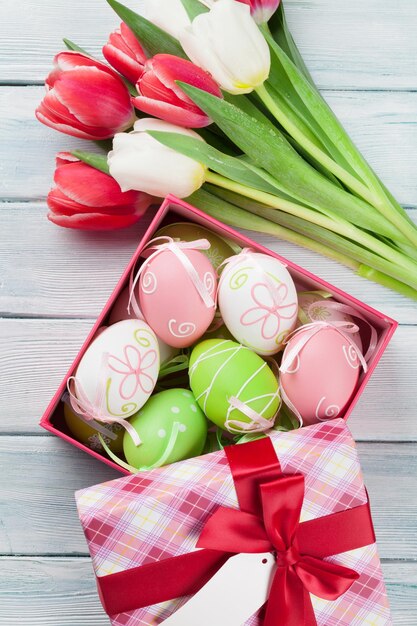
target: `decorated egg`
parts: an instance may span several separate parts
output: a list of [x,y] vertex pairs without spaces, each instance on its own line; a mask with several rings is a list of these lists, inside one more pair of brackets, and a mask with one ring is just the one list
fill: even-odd
[[217,276],[210,261],[201,251],[190,248],[181,248],[179,244],[171,244],[171,248],[162,246],[147,259],[142,267],[139,285],[139,303],[146,320],[160,339],[169,345],[179,348],[190,346],[205,333],[214,318],[216,306]]
[[[310,292],[298,292],[298,304],[299,306],[297,327],[299,326],[317,321],[322,321],[330,323],[339,322],[348,322],[354,324],[354,319],[344,311],[345,305],[338,303],[325,292],[312,291]],[[352,334],[352,338],[362,351],[362,342],[359,330]]]
[[262,355],[272,355],[282,349],[285,338],[295,326],[297,319],[297,295],[294,283],[288,271],[280,261],[269,255],[248,251],[244,251],[239,255],[231,258],[221,275],[218,293],[219,308],[225,324],[236,340]]
[[[126,319],[139,319],[144,320],[144,317],[140,310],[140,316],[134,315],[132,307],[129,314],[128,310],[129,296],[130,292],[127,286],[121,293],[114,304],[112,308],[108,324],[110,325]],[[172,358],[178,354],[179,349],[170,346],[157,337],[160,357],[160,364],[161,366],[172,359]]]
[[131,424],[137,432],[142,442],[137,447],[127,431],[124,436],[123,445],[125,456],[129,464],[138,469],[161,466],[181,460],[200,455],[203,450],[207,435],[207,421],[190,390],[173,388],[163,391],[152,396],[143,408],[130,419]]
[[91,449],[99,452],[103,452],[103,447],[100,441],[99,433],[112,452],[118,455],[122,453],[123,447],[123,441],[124,429],[122,425],[117,423],[109,424],[104,424],[98,423],[99,430],[82,419],[73,411],[69,405],[64,403],[64,416],[67,427],[76,439]]
[[301,327],[288,342],[283,355],[280,371],[280,384],[283,400],[292,411],[307,425],[342,416],[357,386],[361,364],[357,346],[346,333],[334,327],[317,323],[316,327],[305,328]]
[[189,373],[191,389],[202,410],[209,419],[222,428],[237,433],[242,432],[264,430],[271,428],[280,403],[278,383],[276,378],[266,362],[249,348],[230,340],[210,339],[197,344],[191,353]]
[[178,222],[166,226],[162,228],[155,234],[155,238],[162,236],[168,236],[183,241],[192,241],[200,239],[207,239],[210,244],[210,248],[202,251],[209,259],[216,270],[223,262],[227,258],[241,250],[239,246],[233,242],[225,239],[214,232],[204,227],[192,222]]
[[144,321],[131,319],[122,321],[108,327],[94,339],[82,357],[74,376],[74,394],[83,411],[94,417],[113,418],[126,418],[138,411],[151,395],[157,381],[159,369],[159,352],[157,339],[153,331]]

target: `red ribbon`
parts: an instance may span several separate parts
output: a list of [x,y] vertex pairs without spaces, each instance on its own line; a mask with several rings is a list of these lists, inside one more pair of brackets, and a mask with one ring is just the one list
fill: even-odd
[[304,496],[304,478],[301,474],[283,475],[270,438],[266,438],[246,444],[231,446],[225,449],[235,484],[240,510],[219,507],[209,519],[200,536],[197,547],[204,548],[195,552],[98,578],[99,593],[106,611],[110,616],[198,592],[232,554],[244,552],[255,553],[274,552],[277,564],[266,608],[264,626],[317,626],[309,593],[327,600],[334,600],[347,591],[359,576],[354,570],[322,560],[327,557],[374,543],[375,537],[368,504],[302,523],[299,519]]

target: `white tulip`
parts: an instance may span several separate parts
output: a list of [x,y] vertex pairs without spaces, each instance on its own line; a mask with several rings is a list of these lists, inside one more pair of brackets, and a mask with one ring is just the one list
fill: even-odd
[[198,134],[193,131],[154,118],[144,118],[137,121],[132,132],[116,134],[113,141],[113,149],[108,155],[108,163],[111,176],[119,183],[122,191],[136,190],[145,192],[155,197],[164,197],[169,194],[173,194],[180,198],[185,198],[201,187],[205,180],[206,170],[204,165],[165,146],[148,134],[147,131],[155,131],[172,132],[190,136],[203,140]]
[[174,37],[178,39],[179,34],[183,28],[190,24],[190,20],[181,0],[142,0],[140,13],[149,21]]
[[229,93],[236,94],[250,93],[253,89],[263,84],[269,75],[270,67],[270,53],[268,45],[250,13],[250,7],[243,3],[232,0],[218,0],[213,5],[210,11],[197,16],[190,25],[185,27],[179,35],[180,42],[185,52],[194,63],[209,72],[222,88]]

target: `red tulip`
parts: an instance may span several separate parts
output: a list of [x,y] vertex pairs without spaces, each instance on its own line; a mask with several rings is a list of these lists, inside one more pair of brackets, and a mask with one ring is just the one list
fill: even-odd
[[143,71],[144,65],[146,61],[146,56],[142,47],[134,34],[126,24],[122,22],[119,29],[111,34],[107,43],[103,48],[103,54],[109,64],[135,85]]
[[280,3],[280,0],[238,0],[241,2],[246,4],[250,6],[252,15],[255,21],[259,24],[265,23],[269,21],[269,20],[276,11]]
[[219,97],[223,96],[217,84],[207,72],[187,60],[166,54],[158,54],[146,62],[144,72],[137,83],[137,88],[140,95],[132,99],[135,107],[146,113],[177,125],[192,128],[204,127],[211,123],[210,118],[199,108],[193,102],[181,89],[175,81],[181,81],[199,88]]
[[117,182],[110,176],[78,160],[69,153],[58,153],[56,161],[56,168],[54,178],[56,186],[48,195],[47,201],[49,209],[48,219],[59,226],[87,230],[111,230],[130,226],[139,220],[151,203],[152,197],[142,192],[134,191],[122,192]]
[[113,70],[104,64],[78,52],[60,52],[54,59],[55,68],[46,79],[47,93],[36,111],[36,118],[46,125],[67,134],[86,139],[100,140],[112,137],[116,133],[127,129],[134,123],[135,117],[129,93],[120,76]]

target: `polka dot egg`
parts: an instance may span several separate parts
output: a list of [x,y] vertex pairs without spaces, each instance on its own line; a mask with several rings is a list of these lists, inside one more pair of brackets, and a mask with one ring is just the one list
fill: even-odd
[[137,432],[142,442],[140,446],[135,445],[128,432],[124,434],[123,447],[127,462],[132,466],[138,469],[144,469],[164,465],[200,455],[203,450],[207,435],[207,421],[204,415],[190,390],[173,388],[163,391],[152,396],[143,408],[131,418],[130,422]]

